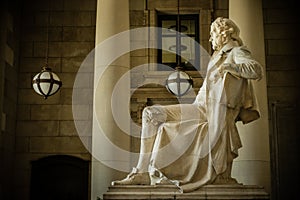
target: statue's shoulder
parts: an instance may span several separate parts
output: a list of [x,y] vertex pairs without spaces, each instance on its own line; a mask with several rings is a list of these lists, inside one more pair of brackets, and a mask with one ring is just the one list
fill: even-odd
[[251,54],[250,50],[245,46],[237,46],[232,49],[232,54],[233,52],[234,56],[241,57],[250,56]]

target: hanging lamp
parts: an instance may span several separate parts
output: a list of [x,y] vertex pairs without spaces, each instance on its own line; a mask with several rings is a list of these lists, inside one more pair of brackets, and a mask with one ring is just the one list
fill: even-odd
[[168,77],[166,81],[166,87],[169,92],[174,95],[178,97],[181,97],[187,93],[193,86],[193,81],[190,75],[185,72],[184,71],[182,66],[181,65],[181,50],[182,52],[181,45],[181,38],[179,33],[180,29],[180,21],[179,4],[179,0],[178,0],[177,5],[177,20],[176,41],[176,66],[175,71],[171,73]]
[[58,92],[58,91],[62,85],[62,82],[61,82],[59,77],[53,72],[52,71],[48,64],[49,44],[49,33],[50,13],[50,9],[48,9],[48,13],[47,32],[47,42],[46,53],[45,64],[42,68],[41,72],[40,72],[33,77],[32,84],[34,91],[38,94],[42,96],[46,99],[50,96],[53,95]]

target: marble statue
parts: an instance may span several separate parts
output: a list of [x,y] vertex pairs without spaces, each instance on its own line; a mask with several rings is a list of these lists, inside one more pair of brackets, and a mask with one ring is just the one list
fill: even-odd
[[232,162],[238,155],[238,150],[242,146],[236,125],[236,121],[241,121],[245,124],[255,120],[260,117],[255,94],[252,85],[252,81],[262,79],[262,66],[252,58],[249,50],[244,46],[239,34],[239,28],[232,20],[219,17],[211,24],[210,39],[214,52],[209,62],[205,79],[193,103],[161,106],[157,105],[147,107],[143,110],[140,154],[137,166],[122,180],[113,181],[111,185],[143,185],[174,184],[183,192],[189,192],[207,184],[233,184],[237,183],[235,179],[231,177]]

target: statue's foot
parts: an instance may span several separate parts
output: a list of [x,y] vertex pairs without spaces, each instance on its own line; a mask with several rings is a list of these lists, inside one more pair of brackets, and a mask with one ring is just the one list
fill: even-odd
[[138,169],[137,168],[133,168],[132,172],[129,174],[128,174],[126,178],[122,180],[114,181],[110,184],[113,185],[150,185],[150,181],[149,174],[147,173],[138,173]]

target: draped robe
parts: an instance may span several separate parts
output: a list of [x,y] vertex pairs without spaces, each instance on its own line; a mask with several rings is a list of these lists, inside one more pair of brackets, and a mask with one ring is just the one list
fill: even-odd
[[[244,123],[248,123],[259,118],[259,113],[255,96],[252,85],[252,80],[261,78],[262,72],[260,64],[253,60],[249,51],[243,46],[239,46],[236,42],[232,41],[224,46],[221,50],[214,53],[208,65],[207,74],[193,104],[182,104],[163,106],[156,105],[145,108],[144,113],[150,113],[150,123],[154,123],[157,128],[149,166],[149,171],[151,179],[151,184],[172,183],[178,186],[183,192],[187,192],[195,190],[204,185],[214,183],[219,175],[226,181],[232,179],[230,174],[232,162],[238,155],[238,149],[242,147],[236,124],[239,119]],[[235,65],[239,71],[239,76],[226,72],[222,77],[218,70],[221,63],[231,63]]]

